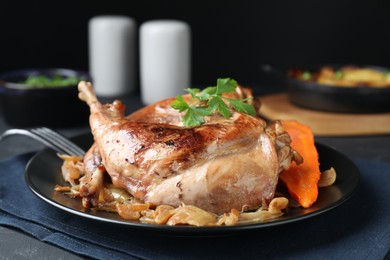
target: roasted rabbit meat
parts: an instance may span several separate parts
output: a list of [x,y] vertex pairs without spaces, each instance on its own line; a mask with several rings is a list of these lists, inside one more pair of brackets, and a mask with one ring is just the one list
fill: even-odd
[[[244,211],[256,209],[268,202],[274,197],[280,171],[289,167],[292,160],[299,160],[299,156],[289,145],[291,140],[278,121],[268,125],[261,118],[235,112],[227,119],[217,114],[207,117],[203,125],[192,127],[185,127],[182,123],[182,114],[170,106],[174,99],[168,99],[146,107],[128,116],[124,116],[125,106],[118,100],[110,104],[101,104],[95,95],[90,82],[79,82],[79,97],[90,106],[90,126],[95,141],[84,159],[85,175],[80,182],[80,194],[83,198],[84,206],[91,207],[95,205],[102,185],[103,172],[107,172],[115,186],[126,190],[137,199],[154,207],[161,205],[168,205],[176,207],[183,205],[193,205],[208,211],[219,214],[235,209]],[[237,87],[237,95],[242,96],[247,94],[243,88]]]

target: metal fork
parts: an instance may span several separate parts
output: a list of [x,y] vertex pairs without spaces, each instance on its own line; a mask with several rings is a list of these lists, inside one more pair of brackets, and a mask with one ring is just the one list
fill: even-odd
[[61,134],[54,130],[46,127],[36,127],[38,128],[24,129],[9,129],[4,132],[0,137],[0,141],[5,138],[9,136],[16,135],[23,135],[28,136],[38,141],[57,152],[63,154],[81,156],[85,155],[85,151],[73,142]]

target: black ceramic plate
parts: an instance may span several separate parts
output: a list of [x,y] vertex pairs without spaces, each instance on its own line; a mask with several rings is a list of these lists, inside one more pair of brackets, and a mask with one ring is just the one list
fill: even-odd
[[[318,198],[316,202],[311,208],[307,209],[300,208],[294,209],[289,209],[284,216],[274,220],[260,223],[231,226],[199,227],[185,226],[171,226],[144,224],[133,221],[126,221],[122,219],[115,213],[110,213],[101,211],[95,212],[83,208],[79,199],[72,199],[61,193],[53,191],[56,184],[65,185],[60,169],[62,162],[52,150],[45,149],[38,153],[31,159],[27,165],[25,173],[25,179],[30,189],[40,198],[52,205],[65,211],[75,215],[104,223],[118,225],[121,227],[127,227],[145,231],[155,231],[161,234],[192,236],[201,236],[231,234],[242,231],[254,230],[258,229],[286,224],[310,218],[328,211],[340,205],[352,196],[357,189],[360,181],[360,174],[354,163],[342,154],[322,144],[316,144],[319,153],[321,166],[324,170],[333,166],[337,172],[337,180],[335,184],[330,187],[320,189]],[[86,148],[91,144],[93,138],[89,135],[84,135],[74,139],[77,143]]]

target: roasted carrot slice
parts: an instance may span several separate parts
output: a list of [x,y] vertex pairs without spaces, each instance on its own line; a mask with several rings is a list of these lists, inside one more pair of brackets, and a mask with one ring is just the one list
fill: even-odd
[[303,156],[303,163],[297,165],[294,161],[291,165],[290,168],[281,172],[280,179],[287,189],[291,197],[297,201],[302,207],[307,208],[311,206],[317,199],[318,195],[318,183],[320,176],[319,156],[316,147],[315,148],[314,136],[309,126],[307,126],[294,120],[288,120],[284,121],[281,121],[283,127],[290,136],[292,140],[291,147]]

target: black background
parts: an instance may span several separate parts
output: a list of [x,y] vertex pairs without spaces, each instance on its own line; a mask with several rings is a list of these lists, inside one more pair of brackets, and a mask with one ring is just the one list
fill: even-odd
[[121,1],[115,0],[101,1],[10,1],[2,0],[0,4],[0,72],[16,69],[34,67],[61,67],[84,70],[88,70],[88,21],[92,16],[104,14],[120,14],[129,16],[135,19],[138,26],[146,21],[156,19],[177,19],[185,21],[192,27],[192,83],[211,85],[219,77],[231,77],[243,84],[261,84],[267,77],[260,72],[260,64],[269,63],[283,67],[327,63],[348,63],[390,66],[390,1],[383,0],[369,1],[340,0],[336,1],[229,1],[173,0],[157,1],[145,0]]

